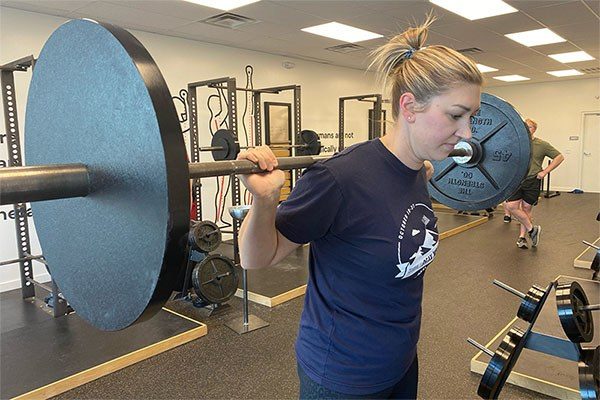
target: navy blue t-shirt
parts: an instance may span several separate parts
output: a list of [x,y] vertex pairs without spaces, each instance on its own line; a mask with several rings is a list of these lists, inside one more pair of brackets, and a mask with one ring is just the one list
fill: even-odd
[[278,207],[275,227],[287,238],[296,243],[310,243],[309,279],[296,347],[297,361],[310,378],[329,389],[347,394],[371,394],[392,386],[401,379],[414,359],[420,330],[423,272],[434,257],[438,242],[437,226],[427,189],[424,170],[411,170],[388,150],[378,138],[351,147],[327,160],[309,167],[298,182],[289,198]]

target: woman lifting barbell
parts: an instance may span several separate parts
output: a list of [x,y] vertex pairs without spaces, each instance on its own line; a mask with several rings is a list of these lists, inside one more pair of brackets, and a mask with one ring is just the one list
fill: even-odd
[[459,140],[471,138],[470,118],[479,109],[482,77],[474,62],[458,52],[441,45],[424,46],[428,29],[434,18],[429,17],[423,25],[409,29],[375,51],[373,64],[391,85],[394,125],[384,137],[355,145],[325,161],[319,162],[307,169],[287,200],[278,207],[279,193],[284,181],[284,173],[277,169],[277,160],[268,146],[241,152],[238,158],[256,162],[266,173],[241,176],[248,190],[254,195],[253,206],[243,223],[240,233],[241,264],[245,268],[260,268],[275,264],[303,243],[310,243],[309,280],[296,346],[301,398],[416,398],[418,373],[417,344],[419,335],[424,272],[435,256],[439,238],[436,221],[427,189],[424,160],[440,160],[447,157]]

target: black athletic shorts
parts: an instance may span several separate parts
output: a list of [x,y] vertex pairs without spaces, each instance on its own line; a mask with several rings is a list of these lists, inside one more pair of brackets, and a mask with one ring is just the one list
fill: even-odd
[[532,177],[528,177],[522,181],[517,191],[508,198],[507,201],[512,201],[523,200],[527,203],[531,205],[536,205],[540,194],[542,180],[537,179],[537,175]]

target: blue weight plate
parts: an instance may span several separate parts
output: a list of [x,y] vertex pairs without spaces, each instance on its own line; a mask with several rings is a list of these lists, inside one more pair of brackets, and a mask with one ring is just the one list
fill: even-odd
[[483,93],[481,99],[481,108],[477,115],[471,118],[472,141],[479,145],[482,151],[481,158],[478,162],[460,165],[451,158],[433,162],[435,173],[428,185],[431,196],[441,203],[458,210],[484,210],[497,205],[514,193],[527,173],[530,161],[531,141],[527,128],[521,116],[509,103],[493,95]]
[[189,224],[189,175],[184,144],[175,108],[165,81],[149,53],[137,39],[121,28],[89,20],[72,20],[59,27],[46,42],[35,66],[29,91],[26,112],[26,160],[29,165],[83,163],[89,168],[92,193],[86,197],[39,202],[32,205],[36,231],[52,276],[77,314],[101,330],[119,330],[153,315],[168,299],[184,265],[186,236]]

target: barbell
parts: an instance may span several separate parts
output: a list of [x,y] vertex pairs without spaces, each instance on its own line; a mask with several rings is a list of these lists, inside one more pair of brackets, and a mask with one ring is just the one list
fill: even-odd
[[[227,160],[235,160],[241,149],[249,149],[253,147],[249,146],[240,146],[238,141],[233,131],[226,129],[219,129],[213,135],[211,141],[211,146],[204,147],[200,147],[198,151],[205,152],[211,151],[214,161]],[[296,149],[296,155],[302,156],[307,155],[319,155],[322,148],[320,140],[316,132],[309,130],[302,130],[299,136],[300,144],[268,144],[271,149]]]
[[[189,179],[236,174],[261,173],[260,168],[248,160],[188,163],[181,129],[168,87],[159,69],[145,47],[126,30],[109,24],[88,20],[72,20],[60,26],[44,45],[34,69],[27,100],[25,147],[27,166],[0,169],[0,204],[32,202],[37,234],[54,280],[79,316],[101,330],[118,330],[150,317],[162,307],[184,274],[188,243],[190,199]],[[529,166],[530,140],[524,123],[513,107],[497,97],[483,93],[479,114],[472,118],[473,138],[460,143],[448,159],[435,163],[437,173],[430,182],[430,193],[445,205],[464,210],[484,209],[496,205],[515,191]],[[285,170],[309,167],[322,158],[310,156],[279,158],[279,168]],[[14,99],[14,87],[5,87],[2,92],[9,91]],[[9,156],[18,149],[9,147]]]

